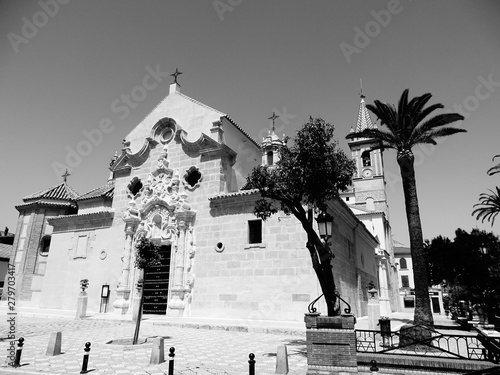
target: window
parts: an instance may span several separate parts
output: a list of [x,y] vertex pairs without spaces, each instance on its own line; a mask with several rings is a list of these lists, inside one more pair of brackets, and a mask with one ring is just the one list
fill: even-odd
[[267,151],[267,165],[273,165],[274,161],[273,160],[273,151],[269,151],[268,153]]
[[371,161],[370,152],[368,151],[364,151],[361,156],[362,159],[363,167],[371,166]]
[[409,277],[406,275],[402,275],[401,277],[402,287],[408,288],[409,286]]
[[407,269],[407,262],[405,258],[401,258],[400,261],[400,268],[403,269]]
[[40,255],[45,256],[47,256],[48,255],[51,241],[51,237],[50,235],[46,235],[42,237],[40,244]]
[[188,170],[187,170],[185,176],[184,174],[184,179],[190,188],[194,188],[195,187],[200,183],[202,179],[202,175],[198,168],[197,168],[193,166]]
[[127,187],[130,192],[133,196],[136,196],[139,192],[142,189],[143,185],[140,179],[136,177],[134,177],[131,181],[129,185]]
[[404,297],[403,302],[404,300],[404,307],[407,308],[415,308],[414,297],[407,296],[409,297]]
[[76,253],[74,258],[86,258],[87,253],[88,237],[87,235],[81,235],[79,236],[78,237],[77,244]]
[[255,244],[262,243],[262,220],[249,220],[248,223],[248,227],[249,239],[248,237],[249,244]]

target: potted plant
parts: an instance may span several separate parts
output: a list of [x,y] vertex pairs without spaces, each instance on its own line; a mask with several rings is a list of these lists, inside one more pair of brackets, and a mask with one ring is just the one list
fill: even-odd
[[84,291],[88,288],[89,282],[89,280],[87,279],[82,279],[80,282],[80,286],[82,290],[82,292],[86,292]]

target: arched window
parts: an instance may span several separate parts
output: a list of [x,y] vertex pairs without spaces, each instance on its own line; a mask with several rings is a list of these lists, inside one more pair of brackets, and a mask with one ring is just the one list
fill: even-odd
[[366,209],[373,211],[375,210],[374,199],[372,197],[368,197],[367,199],[366,197]]
[[366,150],[368,151],[364,151],[361,156],[362,160],[363,167],[366,167],[371,166],[371,162],[370,151]]
[[274,164],[273,155],[274,157],[273,152],[273,151],[268,151],[267,154],[267,165],[272,165]]
[[403,269],[407,269],[407,262],[405,258],[401,258],[400,261],[400,268]]
[[51,235],[46,235],[44,236],[43,236],[40,242],[40,255],[45,256],[47,256],[49,252],[51,240]]

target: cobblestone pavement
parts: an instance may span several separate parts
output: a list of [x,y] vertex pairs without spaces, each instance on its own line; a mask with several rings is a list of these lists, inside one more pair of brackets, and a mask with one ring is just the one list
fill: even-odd
[[[204,374],[236,375],[248,374],[248,353],[255,353],[257,375],[275,374],[277,346],[287,344],[290,371],[290,375],[302,375],[306,373],[305,336],[299,336],[187,328],[152,324],[146,320],[141,323],[141,338],[164,337],[166,363],[158,365],[148,365],[153,343],[147,342],[137,346],[107,344],[108,341],[132,337],[135,326],[132,322],[103,320],[77,320],[16,316],[16,338],[24,337],[25,341],[21,359],[22,366],[14,371],[19,374],[25,373],[78,374],[81,369],[85,342],[91,342],[91,348],[88,367],[92,375],[107,374],[168,374],[168,349],[175,346],[175,374]],[[0,372],[10,372],[14,369],[8,365],[9,340],[5,338],[9,329],[8,316],[2,315],[0,323],[0,367]],[[45,356],[51,333],[62,331],[62,354],[57,356]]]

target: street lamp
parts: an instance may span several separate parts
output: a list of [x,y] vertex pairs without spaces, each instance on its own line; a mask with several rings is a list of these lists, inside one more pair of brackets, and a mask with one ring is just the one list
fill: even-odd
[[332,231],[333,217],[329,214],[324,211],[318,215],[316,219],[320,236],[325,242],[332,236]]
[[482,245],[480,248],[480,250],[483,255],[487,255],[488,253],[488,248],[486,246]]

